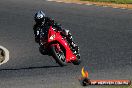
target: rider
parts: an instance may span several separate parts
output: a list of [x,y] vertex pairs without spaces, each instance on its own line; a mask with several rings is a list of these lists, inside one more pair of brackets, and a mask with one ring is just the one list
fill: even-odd
[[63,29],[60,24],[59,24],[49,17],[46,17],[44,12],[40,11],[39,11],[35,14],[34,19],[36,23],[33,28],[35,37],[35,41],[41,45],[40,42],[40,29],[45,29],[45,27],[49,27],[50,26],[55,27],[56,31],[59,31],[63,37],[67,37],[66,38],[70,44],[73,50],[74,49],[76,51],[80,50],[79,49],[77,45],[73,42],[73,39],[71,33],[70,34],[69,30]]

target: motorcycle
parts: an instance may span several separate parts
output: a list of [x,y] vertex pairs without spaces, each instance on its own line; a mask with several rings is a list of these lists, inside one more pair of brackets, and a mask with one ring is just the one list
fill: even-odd
[[41,45],[39,49],[42,54],[44,54],[46,51],[46,55],[47,54],[53,57],[57,63],[61,66],[65,66],[68,64],[66,63],[71,63],[71,62],[75,65],[79,65],[81,63],[80,54],[78,53],[74,53],[70,46],[70,45],[67,40],[67,39],[62,36],[59,31],[55,31],[57,30],[51,26],[50,26],[48,30],[43,30],[46,32],[42,32],[42,31],[41,29],[40,36],[40,45]]

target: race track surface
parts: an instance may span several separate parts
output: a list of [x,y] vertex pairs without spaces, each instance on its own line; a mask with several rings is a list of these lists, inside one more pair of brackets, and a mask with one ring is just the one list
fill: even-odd
[[[79,85],[78,79],[81,75],[81,69],[83,66],[87,69],[89,73],[90,79],[132,79],[132,10],[126,10],[100,7],[96,6],[91,6],[72,4],[67,4],[54,2],[50,2],[43,0],[0,0],[0,44],[10,50],[10,58],[9,62],[5,64],[0,66],[0,88],[81,88],[80,83]],[[60,67],[55,62],[53,58],[48,56],[44,56],[39,53],[38,48],[39,46],[35,42],[32,28],[34,23],[33,19],[34,13],[39,10],[43,10],[49,16],[53,18],[57,21],[62,24],[62,26],[70,30],[76,42],[80,48],[81,57],[82,61],[81,65],[77,66],[70,64],[65,67]]]

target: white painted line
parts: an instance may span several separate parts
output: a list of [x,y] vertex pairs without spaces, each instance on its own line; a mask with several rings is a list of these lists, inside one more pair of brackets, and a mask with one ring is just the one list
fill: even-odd
[[112,7],[115,8],[120,8],[118,7]]
[[63,2],[66,3],[71,3],[69,2]]
[[88,4],[84,4],[90,6],[90,5],[94,5],[89,3]]
[[123,9],[127,9],[125,8],[120,8]]
[[48,1],[55,1],[53,0],[45,0]]
[[77,4],[83,4],[81,3],[74,3]]
[[0,63],[0,65],[1,65],[8,62],[9,60],[9,52],[5,47],[1,46],[0,46],[0,50],[1,48],[3,50],[5,54],[4,61]]
[[58,2],[64,2],[62,1],[55,1]]
[[102,6],[105,7],[109,7],[107,6]]

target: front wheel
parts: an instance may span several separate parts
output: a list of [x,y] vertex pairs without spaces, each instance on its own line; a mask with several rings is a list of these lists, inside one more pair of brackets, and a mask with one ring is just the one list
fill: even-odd
[[59,45],[52,45],[51,48],[51,52],[53,57],[60,66],[66,66],[67,64],[64,51],[63,51]]
[[76,54],[76,60],[72,62],[74,65],[79,65],[81,63],[80,54]]

